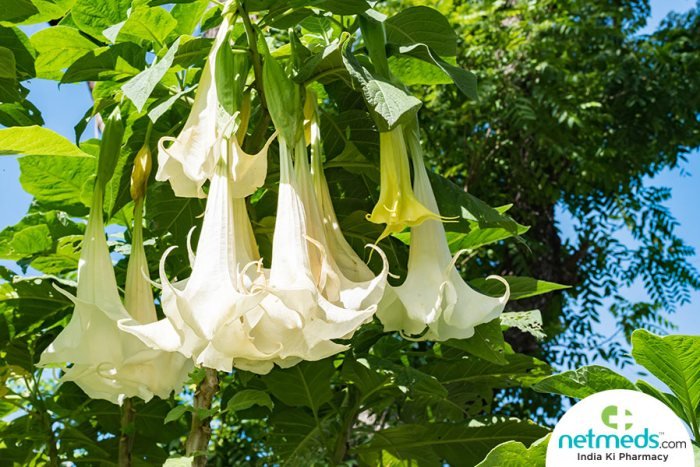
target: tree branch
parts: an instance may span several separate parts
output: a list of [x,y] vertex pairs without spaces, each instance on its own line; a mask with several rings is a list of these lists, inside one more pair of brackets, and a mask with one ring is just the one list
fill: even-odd
[[218,373],[214,370],[207,368],[205,371],[205,377],[199,385],[195,394],[194,403],[194,412],[192,418],[191,429],[186,444],[186,455],[195,457],[192,464],[193,467],[202,467],[206,465],[207,461],[206,453],[212,430],[210,425],[212,416],[207,416],[201,419],[202,412],[211,409],[213,399],[219,388]]

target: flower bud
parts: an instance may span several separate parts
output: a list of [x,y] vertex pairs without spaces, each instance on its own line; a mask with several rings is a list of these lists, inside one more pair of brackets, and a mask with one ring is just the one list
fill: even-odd
[[148,143],[146,142],[136,155],[131,175],[130,193],[133,200],[142,199],[145,195],[149,177],[152,167],[151,152]]

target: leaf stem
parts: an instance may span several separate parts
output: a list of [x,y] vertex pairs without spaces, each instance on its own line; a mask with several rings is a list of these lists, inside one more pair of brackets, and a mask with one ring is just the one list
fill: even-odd
[[119,440],[119,452],[118,463],[119,467],[131,467],[132,463],[132,451],[134,440],[134,425],[136,414],[132,398],[126,398],[123,403],[121,410],[121,432]]
[[207,458],[206,454],[212,431],[210,423],[212,418],[210,415],[202,418],[202,412],[211,409],[212,404],[214,397],[219,389],[219,380],[216,370],[206,368],[204,378],[199,384],[194,399],[194,411],[192,417],[191,429],[186,442],[186,455],[195,457],[192,464],[193,467],[201,467],[205,466],[207,462]]

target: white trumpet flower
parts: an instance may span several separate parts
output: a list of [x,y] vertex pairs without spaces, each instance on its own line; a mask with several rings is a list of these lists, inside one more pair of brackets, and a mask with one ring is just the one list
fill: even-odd
[[[216,84],[216,56],[219,49],[224,43],[230,26],[231,15],[225,15],[203,69],[190,114],[181,132],[176,138],[164,136],[159,142],[157,181],[169,181],[176,196],[206,198],[202,185],[212,176],[216,165],[216,159],[213,153],[221,128],[219,117],[219,103]],[[166,142],[170,144],[166,149]]]
[[[452,338],[463,339],[471,337],[476,326],[493,320],[501,314],[509,297],[508,283],[499,276],[489,276],[488,279],[498,280],[505,284],[506,290],[502,297],[491,297],[475,291],[463,280],[455,266],[456,261],[462,252],[452,257],[446,239],[445,231],[442,222],[430,219],[412,228],[407,277],[401,286],[391,288],[380,305],[377,315],[387,331],[399,331],[407,338],[442,341]],[[407,135],[414,168],[414,192],[417,199],[432,212],[440,212],[426,171],[416,127]]]
[[[256,285],[258,277],[262,280],[261,274],[251,267],[259,264],[259,257],[244,199],[232,197],[234,184],[230,170],[223,158],[218,164],[212,179],[196,256],[190,251],[192,274],[188,279],[173,283],[168,280],[164,268],[167,255],[174,247],[168,249],[161,260],[160,275],[163,288],[162,303],[165,319],[145,325],[135,325],[131,322],[119,323],[122,329],[137,336],[152,348],[179,352],[194,359],[197,364],[226,371],[231,371],[233,357],[241,353],[240,348],[252,352],[251,357],[265,357],[253,348],[249,338],[232,331],[242,319],[243,315],[258,304],[264,296]],[[222,344],[232,333],[237,335],[232,341]]]
[[[280,137],[280,179],[277,217],[273,241],[272,268],[267,272],[266,296],[255,309],[245,315],[243,319],[256,348],[268,356],[262,359],[240,358],[234,360],[234,366],[259,373],[267,373],[274,364],[284,368],[292,366],[303,360],[320,360],[344,350],[348,347],[332,341],[335,339],[348,339],[364,323],[372,318],[386,282],[387,263],[382,251],[376,248],[384,261],[384,270],[376,277],[369,277],[367,281],[354,283],[345,276],[333,257],[321,221],[323,217],[315,200],[304,141],[300,140],[296,147],[294,169],[288,147]],[[347,264],[352,261],[343,260],[341,264]]]
[[42,354],[38,365],[42,367],[72,363],[60,381],[73,381],[92,398],[106,399],[120,405],[125,398],[136,396],[148,401],[155,395],[165,399],[174,390],[179,390],[193,365],[178,354],[150,349],[135,337],[119,330],[117,322],[127,320],[143,322],[153,321],[156,317],[152,294],[146,279],[141,275],[148,272],[142,240],[140,213],[136,217],[132,253],[128,264],[125,308],[119,296],[113,268],[104,232],[102,209],[103,196],[102,187],[96,187],[79,262],[77,296],[58,289],[76,304],[70,322]]

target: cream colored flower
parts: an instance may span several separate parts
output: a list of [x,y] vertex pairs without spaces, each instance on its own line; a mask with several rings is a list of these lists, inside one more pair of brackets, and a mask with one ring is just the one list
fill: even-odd
[[[464,339],[474,335],[474,327],[497,318],[503,310],[509,296],[508,282],[497,276],[488,277],[505,283],[506,291],[502,297],[489,297],[474,290],[463,280],[455,266],[459,253],[452,258],[446,239],[445,231],[442,222],[430,219],[411,229],[411,238],[407,278],[403,284],[386,293],[377,314],[387,331],[399,331],[405,336],[422,340],[446,340],[451,338]],[[432,212],[439,212],[423,160],[417,129],[413,129],[407,134],[415,173],[414,189],[416,198]]]
[[176,196],[204,198],[206,195],[201,187],[213,174],[216,164],[214,149],[215,144],[219,138],[221,129],[219,103],[216,85],[216,56],[226,37],[230,27],[231,15],[225,15],[203,69],[190,114],[181,132],[176,138],[164,136],[159,142],[157,181],[169,181]]
[[[239,322],[245,313],[256,306],[263,299],[263,294],[256,290],[256,280],[263,280],[257,268],[259,256],[245,205],[245,200],[232,197],[235,183],[226,161],[221,159],[212,179],[196,255],[191,255],[192,273],[189,278],[172,284],[168,279],[163,268],[170,248],[161,260],[160,275],[163,288],[161,301],[166,318],[154,323],[139,325],[129,322],[120,323],[121,328],[137,336],[152,348],[179,352],[188,357],[192,357],[198,365],[229,371],[237,348],[251,348],[246,338],[237,338],[224,348],[213,344],[221,341],[221,335],[230,335],[229,324]],[[265,356],[254,352],[255,357]]]
[[349,339],[363,323],[371,320],[386,284],[387,264],[382,251],[377,249],[385,263],[381,274],[355,282],[345,275],[345,270],[338,265],[354,263],[356,254],[352,252],[353,258],[336,261],[335,254],[341,255],[349,253],[330,245],[321,219],[332,216],[332,206],[325,205],[331,212],[321,213],[316,202],[305,143],[301,139],[295,146],[295,163],[293,167],[290,151],[284,140],[280,137],[280,179],[277,217],[273,241],[273,253],[271,269],[267,272],[266,294],[260,305],[243,316],[246,332],[252,339],[257,349],[268,355],[265,359],[243,358],[234,359],[235,366],[259,373],[266,373],[275,364],[284,368],[292,366],[303,360],[318,360],[345,350],[347,346],[333,342],[334,339]]
[[117,321],[134,320],[145,322],[156,320],[152,294],[147,281],[142,275],[148,271],[143,248],[140,213],[136,215],[132,251],[127,271],[126,309],[120,299],[105,235],[102,215],[103,189],[96,185],[79,263],[77,297],[59,289],[75,303],[74,312],[68,325],[42,354],[39,366],[72,363],[65,371],[62,381],[73,381],[92,398],[106,399],[114,403],[121,404],[124,398],[136,396],[148,401],[155,395],[166,399],[172,391],[181,389],[192,365],[179,354],[150,349],[135,337],[120,331],[117,325]]

